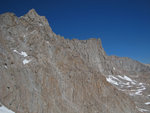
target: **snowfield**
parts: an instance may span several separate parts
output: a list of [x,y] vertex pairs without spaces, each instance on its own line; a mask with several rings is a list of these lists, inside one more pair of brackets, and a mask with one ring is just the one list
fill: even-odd
[[[147,84],[145,83],[144,83],[134,80],[128,76],[124,75],[120,76],[122,75],[108,75],[106,78],[107,81],[113,85],[119,90],[124,92],[129,95],[133,97],[139,98],[140,95],[141,98],[145,96],[148,98],[150,97],[149,93],[148,95],[144,95],[144,92],[146,89]],[[137,106],[137,108],[140,112],[145,113],[149,112],[150,111],[146,109],[141,107],[142,106]],[[149,101],[147,100],[149,102],[144,102],[140,104],[148,106],[150,105],[150,99]]]
[[0,105],[0,113],[16,113],[6,107],[2,105],[1,107]]

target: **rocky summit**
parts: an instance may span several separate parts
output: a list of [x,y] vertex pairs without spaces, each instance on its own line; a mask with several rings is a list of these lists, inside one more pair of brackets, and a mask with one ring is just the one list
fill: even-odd
[[150,66],[133,60],[128,58],[122,58],[114,56],[107,56],[102,46],[100,39],[79,40],[75,39],[70,40],[55,34],[50,27],[48,22],[44,16],[39,16],[33,8],[26,14],[18,18],[15,14],[11,13],[0,14],[0,104],[0,113],[150,113]]

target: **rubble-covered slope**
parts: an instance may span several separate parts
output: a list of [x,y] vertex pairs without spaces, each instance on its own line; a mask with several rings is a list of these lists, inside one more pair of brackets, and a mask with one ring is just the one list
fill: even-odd
[[0,15],[0,102],[16,113],[138,113],[137,109],[133,101],[125,94],[120,91],[108,82],[107,82],[103,72],[104,72],[105,62],[107,57],[102,47],[100,39],[91,39],[82,41],[77,39],[69,40],[57,35],[53,33],[45,17],[39,16],[34,10],[30,10],[27,14],[19,18],[12,13],[7,13]]

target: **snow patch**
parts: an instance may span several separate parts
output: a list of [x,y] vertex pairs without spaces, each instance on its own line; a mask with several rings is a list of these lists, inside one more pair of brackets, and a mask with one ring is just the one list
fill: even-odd
[[132,81],[132,79],[124,75],[124,79],[128,81]]
[[23,62],[24,65],[30,62],[31,60],[24,59]]
[[129,95],[132,96],[138,95],[142,95],[143,92],[146,88],[144,83],[138,83],[137,81],[133,80],[127,76],[125,74],[124,76],[118,75],[108,75],[108,77],[106,77],[106,80],[113,85],[114,85],[120,90],[126,92],[124,91],[130,92]]
[[14,52],[19,53],[17,50],[13,50]]
[[139,108],[137,106],[137,109],[141,112],[149,111],[150,110]]
[[130,78],[124,75],[123,77],[119,75],[118,76],[118,77],[124,80],[131,82],[132,84],[136,84],[136,81],[134,81]]
[[137,90],[137,92],[135,92],[135,95],[143,95],[141,93],[143,92],[141,90]]
[[138,87],[136,87],[136,90],[130,90],[134,92],[129,94],[132,96],[137,95],[142,95],[142,93],[145,89],[146,91],[146,88],[143,83],[139,83],[138,85],[137,83]]
[[113,78],[110,77],[105,79],[110,83],[116,85],[120,85],[115,81],[111,79]]
[[28,56],[27,53],[22,51],[21,54],[21,55],[25,57]]
[[145,105],[150,105],[150,102],[146,102]]
[[6,64],[4,67],[7,69],[7,68]]
[[23,50],[20,54],[17,50],[12,50],[18,54],[23,56],[26,57],[28,56],[26,52],[23,52]]
[[116,70],[114,66],[113,69],[114,70]]
[[16,113],[12,111],[6,107],[2,105],[1,107],[0,105],[0,113]]
[[130,86],[130,81],[132,84],[133,80],[126,76],[123,77],[119,75],[112,76],[114,75],[109,75],[107,79],[107,81],[111,83],[112,84],[123,86],[131,87],[133,86]]
[[39,26],[43,26],[44,25],[40,23]]
[[146,89],[144,85],[140,85],[142,86],[140,88],[142,89],[138,89],[138,92],[141,92]]

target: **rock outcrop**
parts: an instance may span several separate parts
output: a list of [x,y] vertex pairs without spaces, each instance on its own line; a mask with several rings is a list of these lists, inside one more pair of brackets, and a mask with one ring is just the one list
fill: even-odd
[[[67,39],[55,34],[50,27],[45,17],[39,15],[32,9],[25,15],[19,18],[12,13],[7,13],[0,15],[0,102],[12,110],[16,113],[139,113],[143,111],[137,109],[136,105],[133,99],[129,96],[120,90],[118,90],[119,87],[109,83],[108,76],[113,75],[124,74],[129,75],[131,74],[136,75],[140,74],[141,76],[144,72],[146,78],[149,72],[150,68],[145,65],[127,58],[120,58],[112,56],[107,56],[102,46],[100,39],[79,40],[75,39],[71,40]],[[147,85],[149,82],[147,80]]]

